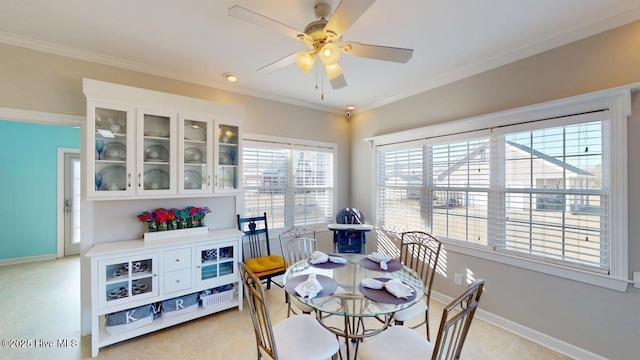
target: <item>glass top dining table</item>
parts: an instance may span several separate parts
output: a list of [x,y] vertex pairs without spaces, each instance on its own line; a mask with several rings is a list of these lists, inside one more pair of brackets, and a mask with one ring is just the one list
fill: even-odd
[[[391,260],[387,263],[387,271],[383,270],[378,263],[371,260],[364,254],[355,254],[341,253],[328,255],[342,257],[346,260],[345,264],[329,262],[318,264],[313,264],[307,259],[300,261],[289,266],[283,278],[285,289],[290,296],[315,310],[320,321],[325,327],[337,335],[345,337],[347,344],[347,359],[349,359],[349,340],[356,341],[365,337],[372,336],[386,329],[394,313],[410,306],[421,300],[424,290],[424,284],[417,273],[396,260]],[[396,297],[383,288],[378,290],[371,289],[361,285],[364,278],[370,278],[385,282],[391,279],[399,279],[404,284],[413,288],[413,295],[405,299]],[[323,288],[316,297],[311,299],[299,295],[295,289],[297,285],[306,280],[311,273],[315,274],[317,280]],[[343,317],[343,328],[327,325],[323,319],[328,315],[337,315]],[[376,317],[382,325],[373,329],[365,329],[363,318]]]

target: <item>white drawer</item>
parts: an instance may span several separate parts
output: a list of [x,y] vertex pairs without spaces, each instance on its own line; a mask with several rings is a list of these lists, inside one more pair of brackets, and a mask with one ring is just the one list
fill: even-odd
[[165,294],[187,289],[192,287],[192,269],[186,269],[170,272],[166,272],[163,274],[164,280],[164,292]]
[[192,257],[191,248],[184,248],[182,249],[172,250],[164,252],[164,256],[163,271],[166,272],[189,268],[191,267]]

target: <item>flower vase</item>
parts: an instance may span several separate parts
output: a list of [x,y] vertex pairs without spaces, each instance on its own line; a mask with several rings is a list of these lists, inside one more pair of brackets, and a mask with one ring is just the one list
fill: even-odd
[[177,223],[177,228],[180,229],[184,229],[188,228],[188,223],[186,218],[182,219],[180,219]]
[[171,220],[170,219],[167,223],[168,230],[176,230],[177,228],[177,223],[175,219]]
[[158,231],[167,231],[168,229],[167,223],[165,222],[161,222],[158,226]]
[[156,221],[147,221],[147,231],[150,232],[156,232],[157,230],[157,225]]
[[188,219],[188,227],[190,228],[194,228],[198,227],[198,220],[194,217],[192,217]]

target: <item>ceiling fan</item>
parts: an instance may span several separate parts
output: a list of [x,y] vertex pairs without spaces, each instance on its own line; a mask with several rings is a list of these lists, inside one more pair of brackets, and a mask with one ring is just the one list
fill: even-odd
[[332,15],[330,5],[320,0],[314,7],[316,20],[307,25],[303,32],[290,27],[277,21],[237,5],[229,8],[229,15],[254,24],[282,33],[287,36],[303,41],[309,50],[298,51],[259,69],[258,72],[269,73],[293,63],[295,63],[306,75],[314,65],[316,57],[319,57],[329,80],[334,89],[339,89],[347,85],[343,74],[343,70],[338,63],[341,52],[354,56],[401,63],[405,63],[412,57],[413,49],[390,47],[350,42],[341,43],[341,37],[369,7],[373,4],[376,0],[342,0]]

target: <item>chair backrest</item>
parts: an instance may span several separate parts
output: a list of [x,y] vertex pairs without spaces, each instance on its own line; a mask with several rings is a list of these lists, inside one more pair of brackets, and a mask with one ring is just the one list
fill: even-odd
[[[249,258],[258,258],[264,255],[271,255],[269,236],[266,211],[263,216],[242,218],[238,213],[237,218],[238,230],[244,231],[246,241],[242,248],[249,248]],[[263,254],[262,238],[266,244],[266,254]],[[243,253],[243,260],[245,259],[244,252]]]
[[485,281],[482,278],[471,283],[467,289],[459,296],[446,306],[443,311],[438,334],[436,340],[431,360],[447,360],[451,359],[456,360],[460,358],[461,351],[471,324],[482,293]]
[[419,276],[422,280],[424,285],[427,304],[429,305],[432,286],[438,263],[439,256],[442,246],[441,242],[431,235],[427,233],[419,231],[410,231],[401,234],[400,262],[417,272]]
[[260,280],[243,262],[239,262],[240,276],[244,285],[248,305],[254,328],[258,350],[258,355],[260,355],[260,350],[262,350],[274,359],[277,359],[277,353],[273,330],[266,300],[265,291]]
[[279,235],[280,244],[286,268],[299,261],[309,258],[312,253],[317,250],[317,243],[315,234],[315,230],[293,227]]

